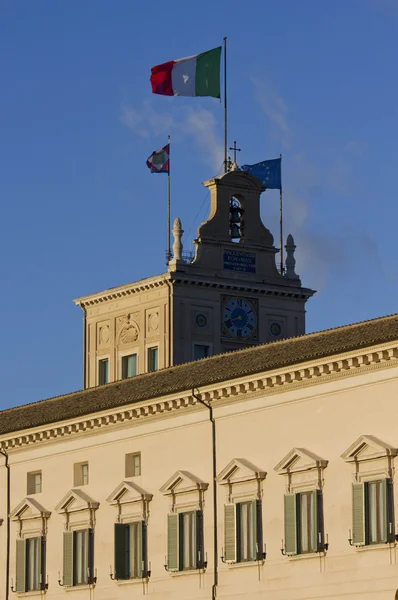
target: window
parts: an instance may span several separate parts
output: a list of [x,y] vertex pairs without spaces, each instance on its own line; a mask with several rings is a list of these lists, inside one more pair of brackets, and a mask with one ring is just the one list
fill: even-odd
[[197,360],[208,357],[210,354],[210,347],[207,345],[194,344],[194,360]]
[[323,519],[322,506],[322,495],[320,490],[313,490],[306,492],[285,494],[284,501],[285,523],[285,551],[287,555],[313,553],[323,551],[324,547]]
[[89,466],[87,461],[83,463],[78,463],[74,464],[74,485],[79,486],[88,485],[89,481]]
[[141,453],[139,452],[137,453],[127,454],[125,458],[125,477],[136,477],[141,475]]
[[27,474],[27,493],[28,495],[37,494],[42,492],[42,474],[41,470],[36,472],[32,472]]
[[100,359],[98,363],[98,384],[101,385],[107,384],[109,379],[108,368],[109,363],[108,359]]
[[127,524],[115,523],[115,578],[118,580],[138,578],[142,578],[147,576],[147,555],[146,532],[146,524],[143,520]]
[[262,553],[263,548],[262,537],[262,514],[261,501],[257,500],[253,500],[234,504],[232,503],[224,505],[224,530],[225,558],[226,562],[246,562],[258,560]]
[[135,376],[137,373],[137,354],[130,354],[132,355],[122,356],[122,379],[126,379]]
[[394,541],[393,510],[393,493],[391,480],[387,478],[383,478],[378,480],[353,484],[352,489],[353,515],[353,534],[352,536],[353,544],[358,546],[385,543]]
[[21,592],[36,591],[45,589],[45,542],[43,537],[36,537],[23,540],[17,540],[16,553],[16,591]]
[[169,571],[179,571],[200,569],[204,567],[203,527],[203,515],[202,511],[186,511],[188,512],[175,513],[168,515],[168,552],[167,563]]
[[157,370],[158,368],[158,347],[150,347],[152,348],[148,348],[148,372],[152,372]]
[[94,553],[94,535],[92,529],[84,529],[71,532],[64,532],[64,580],[63,582],[65,586],[76,586],[94,583],[93,557]]

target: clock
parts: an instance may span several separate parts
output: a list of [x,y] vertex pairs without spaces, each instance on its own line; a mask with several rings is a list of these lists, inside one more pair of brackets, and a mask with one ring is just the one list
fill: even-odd
[[256,337],[257,331],[257,302],[254,300],[249,300],[245,298],[237,297],[227,297],[223,299],[222,308],[222,324],[223,334],[236,339],[247,339],[252,337]]

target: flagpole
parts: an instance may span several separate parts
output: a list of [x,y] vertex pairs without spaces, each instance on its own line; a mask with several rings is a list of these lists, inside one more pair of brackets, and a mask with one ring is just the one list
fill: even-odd
[[[282,173],[281,175],[280,200],[280,272],[282,276],[284,271],[283,260],[283,210],[282,189]],[[281,174],[282,172],[282,154],[280,154],[281,164]]]
[[223,37],[224,45],[224,173],[226,173],[228,169],[227,168],[228,163],[227,162],[227,70],[226,72],[227,66],[227,58],[226,54],[227,46],[227,37]]
[[170,166],[171,162],[170,158],[171,150],[170,139],[170,135],[168,135],[169,155],[168,181],[168,189],[167,212],[167,218],[168,222],[167,229],[168,227],[167,239],[167,267],[171,259],[171,210],[170,187]]

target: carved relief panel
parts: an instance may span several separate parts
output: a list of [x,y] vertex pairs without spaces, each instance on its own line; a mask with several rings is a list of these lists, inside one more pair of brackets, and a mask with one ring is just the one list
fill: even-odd
[[97,349],[101,350],[109,347],[111,334],[110,329],[110,321],[103,321],[98,323],[97,324]]
[[157,306],[156,308],[150,309],[146,311],[146,336],[151,337],[158,336],[160,328],[160,314],[159,309]]
[[140,334],[139,319],[139,311],[134,313],[130,313],[116,318],[116,335],[117,345],[124,346],[130,345],[135,343],[138,339]]

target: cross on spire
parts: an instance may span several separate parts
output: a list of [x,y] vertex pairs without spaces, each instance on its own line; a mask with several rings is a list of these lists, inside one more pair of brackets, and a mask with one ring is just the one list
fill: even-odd
[[236,153],[242,150],[238,148],[237,149],[236,141],[234,141],[234,146],[229,148],[229,149],[234,151],[234,158],[233,162],[236,163],[236,157],[237,159]]

